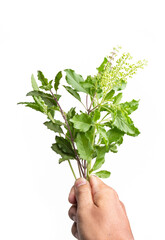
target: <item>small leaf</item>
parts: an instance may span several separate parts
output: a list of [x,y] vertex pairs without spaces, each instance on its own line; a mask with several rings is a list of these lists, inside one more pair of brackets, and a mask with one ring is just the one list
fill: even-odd
[[66,90],[73,96],[81,102],[81,100],[80,96],[77,92],[77,91],[68,86],[64,86],[64,84],[63,87],[65,87]]
[[95,136],[94,134],[95,128],[93,125],[87,132],[85,132],[86,137],[88,138],[91,145],[93,144]]
[[62,77],[62,73],[63,72],[59,71],[56,76],[55,78],[55,82],[54,87],[57,93],[58,87],[59,89],[59,84]]
[[76,139],[76,143],[79,155],[81,156],[79,157],[85,160],[89,163],[91,161],[92,157],[93,150],[88,138],[86,137],[85,133],[78,133]]
[[[32,91],[28,93],[27,92],[26,96],[32,96],[41,97],[45,103],[47,105],[51,107],[52,106],[57,106],[57,104],[52,95],[45,93],[41,91]],[[58,101],[60,97],[60,95],[55,94],[54,96],[57,98]]]
[[31,78],[31,82],[33,90],[34,90],[38,91],[39,89],[39,88],[33,74],[32,74]]
[[75,155],[74,150],[73,150],[71,145],[70,142],[62,137],[56,136],[56,142],[58,146],[62,151],[62,152],[71,156],[75,157]]
[[120,94],[117,94],[114,98],[113,104],[117,104],[121,101],[122,97],[122,93],[118,93]]
[[114,153],[117,153],[118,151],[117,146],[115,144],[111,144],[110,146],[109,144],[109,150]]
[[43,113],[44,113],[44,112],[43,108],[38,105],[37,103],[33,102],[20,102],[16,104],[23,104],[26,106],[24,107],[29,107],[33,109],[34,110],[39,111]]
[[101,178],[106,178],[110,177],[110,173],[111,174],[109,171],[103,170],[95,173],[94,172],[95,175]]
[[140,134],[139,130],[135,127],[132,120],[131,119],[125,112],[117,110],[112,116],[113,116],[113,120],[112,125],[122,131],[128,135],[133,136],[138,136]]
[[121,139],[124,135],[124,132],[123,132],[116,128],[112,128],[114,129],[111,129],[107,131],[107,135],[109,143],[110,144],[114,142],[116,143],[121,140]]
[[76,115],[75,106],[74,108],[72,107],[67,113],[67,120],[69,120],[74,117],[75,113]]
[[113,89],[107,93],[104,99],[106,101],[111,100],[113,96],[115,93],[115,91]]
[[43,89],[46,91],[50,91],[53,87],[52,84],[53,80],[49,81],[50,82],[46,85],[43,85],[38,88]]
[[93,122],[94,121],[95,122],[100,119],[100,111],[96,109],[94,112]]
[[71,69],[65,69],[66,75],[66,79],[67,83],[73,87],[74,89],[78,91],[87,93],[86,89],[82,86],[81,85],[80,83],[85,81],[84,80],[81,75],[76,74],[75,71],[74,71]]
[[79,115],[78,114],[76,115],[71,119],[69,120],[72,122],[73,122],[75,128],[83,132],[84,132],[88,131],[92,124],[92,121],[89,115],[85,113],[83,113]]
[[98,128],[98,132],[100,136],[103,140],[106,145],[108,145],[108,139],[106,131],[102,126],[99,126]]
[[59,148],[57,143],[53,143],[55,144],[52,144],[51,148],[53,148],[51,149],[57,153],[57,154],[61,155],[62,159],[65,160],[73,159],[74,157],[70,155],[65,153]]
[[57,124],[52,122],[53,121],[48,121],[44,123],[45,127],[46,125],[48,129],[54,131],[54,132],[63,133],[63,131],[61,127]]
[[92,168],[92,171],[91,172],[99,169],[104,164],[105,160],[106,146],[97,146],[96,150],[97,154],[96,160]]
[[104,70],[105,66],[108,61],[109,60],[105,57],[103,61],[99,67],[95,69],[99,70],[98,71],[98,72],[102,72]]
[[38,71],[38,75],[36,76],[38,76],[38,80],[41,81],[42,85],[48,85],[48,79],[46,79],[41,71]]
[[138,101],[133,99],[132,101],[123,103],[120,104],[121,108],[126,111],[128,115],[129,115],[138,108],[139,103],[139,99]]

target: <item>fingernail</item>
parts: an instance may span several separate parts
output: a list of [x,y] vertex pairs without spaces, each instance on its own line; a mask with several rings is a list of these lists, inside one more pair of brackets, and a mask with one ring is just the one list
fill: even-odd
[[84,178],[79,178],[75,183],[75,187],[77,188],[81,186],[82,185],[86,184],[86,179]]

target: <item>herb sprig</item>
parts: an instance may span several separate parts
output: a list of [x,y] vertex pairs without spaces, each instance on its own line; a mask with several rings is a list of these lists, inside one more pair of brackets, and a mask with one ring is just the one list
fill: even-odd
[[[134,100],[127,102],[121,102],[124,90],[127,84],[128,78],[132,78],[139,68],[143,68],[146,64],[145,60],[132,63],[132,56],[128,53],[122,53],[120,57],[120,47],[113,49],[109,56],[105,57],[102,63],[97,69],[97,75],[92,76],[90,75],[84,80],[82,76],[78,74],[72,69],[66,69],[57,73],[54,80],[49,81],[40,70],[38,73],[38,80],[41,84],[40,87],[32,74],[31,81],[33,91],[26,93],[33,98],[33,102],[20,102],[17,104],[22,104],[46,115],[48,120],[44,124],[48,129],[55,132],[55,141],[50,148],[60,156],[59,163],[67,160],[76,180],[76,175],[72,166],[71,161],[76,160],[80,176],[89,179],[90,174],[93,173],[101,178],[106,178],[110,176],[110,172],[106,170],[98,171],[105,162],[105,154],[110,151],[114,153],[118,152],[118,148],[123,142],[123,138],[125,134],[131,136],[137,136],[141,133],[135,126],[132,119],[130,117],[131,113],[137,109],[139,104],[139,100]],[[61,95],[58,92],[61,80],[65,74],[66,85],[63,85],[66,91],[82,104],[86,111],[76,111],[76,108],[72,106],[68,112],[65,112],[63,108],[64,104],[61,99]],[[63,120],[61,121],[55,117],[55,112],[60,112]],[[86,99],[85,103],[82,102],[80,94],[86,94]]]

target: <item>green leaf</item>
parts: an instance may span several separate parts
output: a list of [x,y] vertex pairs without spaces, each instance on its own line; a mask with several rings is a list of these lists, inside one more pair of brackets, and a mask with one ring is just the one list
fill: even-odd
[[38,88],[43,89],[46,91],[49,91],[53,88],[52,85],[53,80],[49,81],[50,82],[46,85],[43,85]]
[[110,146],[109,144],[109,150],[114,153],[117,153],[118,151],[117,146],[115,144],[111,144]]
[[118,93],[120,94],[117,94],[114,98],[113,104],[117,104],[116,105],[121,101],[122,97],[122,93]]
[[138,136],[140,134],[139,130],[135,127],[132,120],[131,119],[125,112],[117,110],[112,116],[113,116],[113,120],[112,125],[122,131],[128,135],[133,136]]
[[63,138],[63,137],[56,136],[56,142],[58,146],[62,151],[64,153],[69,155],[73,157],[75,157],[75,154],[73,149],[72,148],[71,144],[68,140]]
[[105,160],[106,146],[97,146],[96,150],[97,154],[96,160],[92,168],[92,171],[90,172],[92,172],[99,169],[104,164]]
[[95,175],[101,178],[106,178],[110,177],[110,173],[111,174],[109,171],[103,170],[95,173],[94,172]]
[[38,105],[37,103],[33,102],[20,102],[16,104],[23,104],[26,106],[24,107],[29,107],[33,109],[34,110],[39,111],[43,113],[44,113],[44,112],[43,108]]
[[75,128],[83,132],[84,132],[88,131],[92,124],[92,121],[89,115],[85,113],[83,113],[79,115],[78,114],[76,115],[71,119],[69,120],[74,124],[74,128]]
[[100,119],[100,112],[97,108],[94,112],[93,122],[94,121],[95,122]]
[[95,136],[94,134],[95,128],[93,125],[91,128],[90,126],[90,129],[86,132],[85,133],[86,137],[88,138],[91,145],[93,144]]
[[44,77],[43,73],[40,71],[38,71],[38,75],[36,76],[38,76],[38,80],[41,81],[42,85],[48,85],[48,79]]
[[78,133],[76,139],[76,143],[79,155],[81,156],[79,157],[85,160],[89,163],[91,161],[92,157],[93,150],[88,138],[87,137],[85,134],[86,133]]
[[59,148],[57,143],[53,143],[55,144],[52,144],[51,148],[53,148],[51,149],[57,153],[57,154],[61,155],[61,156],[64,162],[64,160],[67,160],[75,158],[74,157],[66,153],[65,153]]
[[130,114],[138,108],[139,104],[139,99],[138,101],[133,99],[132,101],[123,103],[120,104],[121,108],[126,111],[128,115]]
[[63,72],[59,71],[56,76],[55,78],[55,82],[54,87],[57,93],[58,87],[59,89],[59,84],[62,77],[62,73]]
[[36,76],[38,76],[38,80],[41,81],[42,84],[43,85],[38,88],[43,89],[47,91],[51,90],[53,88],[52,85],[53,80],[52,80],[48,82],[48,79],[44,77],[44,74],[40,71],[38,71],[38,75]]
[[82,86],[81,85],[82,82],[84,82],[84,80],[81,75],[76,74],[75,71],[74,71],[71,69],[66,69],[64,70],[66,73],[66,79],[67,83],[73,87],[74,89],[78,91],[87,93],[86,89]]
[[45,124],[43,125],[47,126],[48,129],[54,131],[54,132],[63,133],[63,131],[59,124],[55,123],[51,122],[53,121],[48,121],[43,123]]
[[116,128],[112,128],[114,129],[111,129],[107,131],[107,135],[109,143],[109,144],[114,143],[115,143],[119,142],[124,135],[124,132],[123,132]]
[[104,70],[105,66],[108,61],[109,60],[105,57],[103,61],[99,67],[95,69],[99,70],[98,71],[98,72],[102,72]]
[[108,139],[106,131],[102,126],[98,126],[98,132],[100,136],[103,140],[106,145],[108,145]]
[[107,93],[104,99],[106,101],[111,100],[115,93],[115,89],[114,91],[113,89]]
[[73,109],[73,107],[68,111],[67,116],[67,120],[69,120],[74,117],[75,113],[76,115],[75,106]]
[[73,96],[81,102],[81,100],[80,96],[77,92],[77,91],[68,86],[64,86],[64,84],[63,87],[65,87],[66,90]]
[[[27,92],[26,96],[32,96],[41,97],[45,103],[46,105],[51,106],[57,106],[57,104],[52,95],[45,93],[41,91],[32,91],[28,93]],[[60,97],[60,95],[55,94],[54,96],[57,98],[58,101]]]
[[38,91],[39,89],[39,88],[33,74],[31,76],[31,82],[33,90],[34,90]]
[[96,86],[94,85],[96,85],[96,81],[95,77],[93,77],[90,75],[89,74],[84,82],[81,82],[81,86],[85,88],[89,95],[93,98],[95,94],[96,90]]

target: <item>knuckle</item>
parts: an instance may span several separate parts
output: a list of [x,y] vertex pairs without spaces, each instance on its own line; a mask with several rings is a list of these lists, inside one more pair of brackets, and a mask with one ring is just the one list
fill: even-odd
[[75,217],[76,213],[76,209],[77,211],[76,206],[71,206],[68,212],[69,217],[70,217],[72,220],[74,215]]
[[77,231],[77,224],[74,222],[71,229],[72,235],[75,236]]

